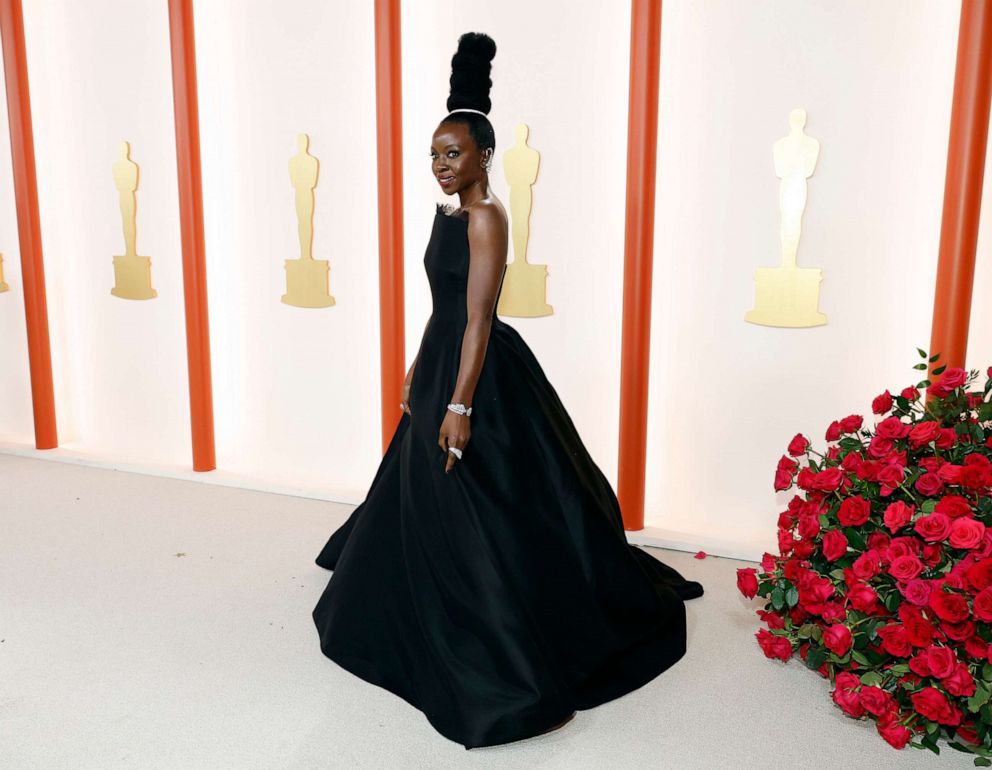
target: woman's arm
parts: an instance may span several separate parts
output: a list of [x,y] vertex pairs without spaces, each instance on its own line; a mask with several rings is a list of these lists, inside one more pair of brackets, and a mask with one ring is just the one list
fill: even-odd
[[[508,240],[507,226],[501,211],[495,203],[480,203],[473,206],[468,226],[470,258],[467,292],[467,323],[463,336],[458,378],[450,401],[471,406],[472,401],[487,351],[496,300],[506,263]],[[442,423],[437,444],[447,453],[448,447],[464,448],[471,434],[469,417],[448,410]],[[455,457],[449,453],[445,472],[450,471],[455,462]]]

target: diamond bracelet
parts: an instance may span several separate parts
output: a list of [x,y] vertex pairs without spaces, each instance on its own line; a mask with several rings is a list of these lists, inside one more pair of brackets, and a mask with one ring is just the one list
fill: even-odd
[[453,412],[467,416],[470,416],[472,412],[472,407],[467,407],[461,403],[450,403],[447,405],[447,409]]

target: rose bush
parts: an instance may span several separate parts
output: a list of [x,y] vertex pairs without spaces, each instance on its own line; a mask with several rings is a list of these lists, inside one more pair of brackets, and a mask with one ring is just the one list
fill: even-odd
[[[803,434],[795,436],[777,465],[773,485],[778,492],[799,489],[778,518],[778,555],[765,554],[759,568],[738,569],[737,584],[743,596],[765,600],[757,613],[766,626],[755,635],[766,657],[786,661],[797,654],[807,666],[833,681],[833,700],[849,717],[873,720],[880,736],[896,749],[910,745],[939,753],[938,741],[975,755],[975,765],[992,766],[992,491],[992,367],[980,388],[978,371],[938,367],[935,382],[924,380],[893,395],[887,390],[873,400],[874,428],[868,429],[857,414],[830,423],[824,436],[828,447],[820,454]],[[929,368],[925,360],[914,368]]]

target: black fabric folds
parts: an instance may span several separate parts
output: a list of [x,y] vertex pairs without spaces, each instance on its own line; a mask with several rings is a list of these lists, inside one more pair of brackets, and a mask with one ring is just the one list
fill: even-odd
[[327,542],[315,563],[334,572],[313,613],[323,653],[348,671],[394,693],[422,711],[438,733],[471,749],[530,737],[562,721],[575,710],[591,708],[640,687],[680,659],[687,649],[684,600],[703,595],[702,587],[627,541],[615,492],[585,448],[567,412],[529,347],[514,329],[494,315],[488,350],[473,399],[470,441],[450,474],[444,472],[447,455],[437,446],[438,432],[456,383],[465,323],[469,256],[467,221],[438,208],[424,261],[433,296],[433,312],[423,337],[409,397],[412,416],[403,413],[364,500]]

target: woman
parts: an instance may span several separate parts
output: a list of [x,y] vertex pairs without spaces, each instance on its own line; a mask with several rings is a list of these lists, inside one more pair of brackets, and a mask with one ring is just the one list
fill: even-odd
[[458,210],[437,209],[424,261],[434,307],[403,390],[402,417],[364,501],[330,538],[315,562],[334,572],[313,613],[324,654],[351,672],[400,696],[419,709],[441,734],[470,748],[519,740],[562,726],[579,709],[587,709],[638,688],[682,657],[686,647],[684,599],[702,595],[702,587],[626,541],[618,501],[607,479],[592,460],[554,388],[521,336],[495,315],[507,256],[508,228],[505,210],[489,189],[488,173],[496,141],[488,118],[491,63],[496,46],[486,34],[463,34],[452,63],[450,111],[434,132],[431,148],[432,170],[443,192],[460,197]]

